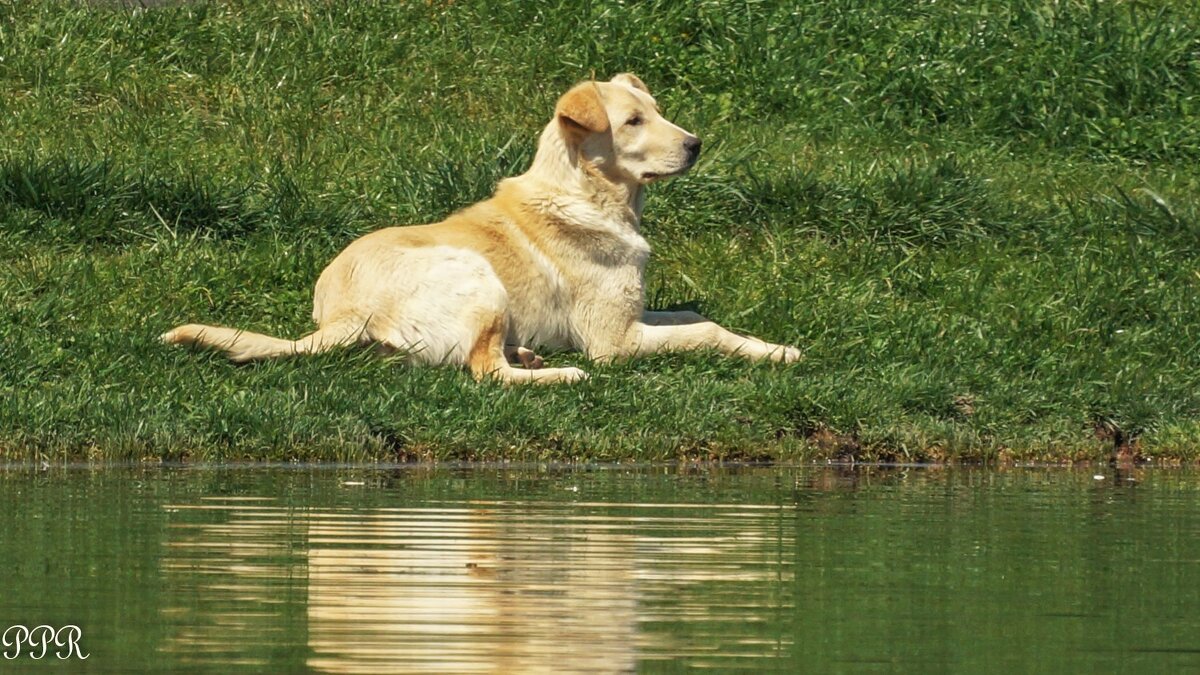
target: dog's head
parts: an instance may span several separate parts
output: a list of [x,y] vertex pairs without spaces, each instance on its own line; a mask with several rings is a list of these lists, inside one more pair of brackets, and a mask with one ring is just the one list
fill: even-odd
[[679,175],[690,169],[699,156],[701,142],[697,137],[664,118],[645,84],[633,74],[620,74],[608,82],[585,82],[575,86],[560,98],[556,107],[556,118],[563,138],[597,168],[612,179],[625,183],[645,184],[658,179]]

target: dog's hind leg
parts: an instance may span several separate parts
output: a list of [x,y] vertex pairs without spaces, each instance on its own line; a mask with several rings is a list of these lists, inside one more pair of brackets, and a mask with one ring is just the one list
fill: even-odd
[[[506,349],[503,343],[505,331],[503,317],[496,316],[481,329],[468,356],[468,366],[476,380],[492,378],[505,383],[522,383],[547,384],[579,381],[587,378],[587,374],[582,370],[572,367],[550,368],[541,367],[541,358],[528,349],[518,348]],[[528,368],[514,368],[507,357],[510,352]],[[530,366],[526,358],[536,359],[534,366]]]
[[320,315],[349,307],[356,316],[368,316],[367,337],[386,348],[405,353],[413,364],[466,366],[477,380],[493,379],[505,382],[543,383],[576,381],[586,376],[576,368],[532,368],[539,361],[531,351],[517,347],[509,352],[528,368],[514,368],[506,357],[508,293],[488,260],[474,251],[445,246],[405,249],[368,265],[360,265],[350,287],[318,288]]
[[535,353],[534,351],[524,347],[508,345],[504,348],[505,357],[509,363],[514,365],[518,363],[530,370],[543,368],[544,364],[543,358]]

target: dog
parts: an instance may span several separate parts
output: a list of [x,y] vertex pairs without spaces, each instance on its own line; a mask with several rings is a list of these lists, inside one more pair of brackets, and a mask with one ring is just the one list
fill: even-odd
[[572,367],[546,367],[531,347],[580,350],[595,362],[665,351],[711,349],[755,360],[797,361],[799,350],[736,334],[693,312],[645,311],[644,271],[651,248],[639,230],[647,184],[686,173],[695,163],[701,150],[701,139],[665,119],[645,83],[627,72],[606,82],[586,81],[575,85],[557,100],[554,117],[543,130],[529,171],[500,181],[492,198],[454,213],[441,223],[380,229],[351,242],[325,269],[315,285],[313,318],[319,329],[294,341],[231,328],[187,323],[161,335],[165,343],[219,349],[235,362],[323,352],[344,345],[370,342],[406,355],[408,362],[466,366],[477,380],[490,378],[507,383],[563,383],[587,379],[585,371]]

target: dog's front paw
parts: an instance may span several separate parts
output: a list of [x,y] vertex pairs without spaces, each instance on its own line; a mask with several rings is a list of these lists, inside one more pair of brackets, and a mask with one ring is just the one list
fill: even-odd
[[800,350],[794,347],[778,345],[774,348],[770,355],[771,360],[781,363],[793,363],[798,361],[802,358],[802,354]]
[[557,369],[562,372],[559,373],[557,381],[559,382],[570,383],[582,381],[589,379],[589,375],[581,369],[574,367],[565,367]]
[[522,381],[540,385],[577,382],[588,379],[588,374],[579,368],[571,367],[558,367],[556,368],[543,368],[535,370],[513,370],[514,374],[519,373]]

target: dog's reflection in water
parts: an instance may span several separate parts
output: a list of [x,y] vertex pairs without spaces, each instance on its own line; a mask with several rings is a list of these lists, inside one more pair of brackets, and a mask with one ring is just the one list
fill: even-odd
[[[172,634],[165,647],[184,662],[208,666],[233,663],[278,668],[282,654],[296,668],[332,672],[625,672],[650,659],[702,657],[710,663],[741,663],[791,649],[788,635],[769,635],[772,648],[764,653],[760,626],[770,626],[781,608],[777,585],[792,573],[782,562],[794,553],[794,511],[746,505],[671,506],[467,503],[431,508],[296,510],[258,503],[219,502],[169,507],[178,513],[164,563],[170,601],[163,614]],[[235,636],[255,635],[257,652]],[[735,605],[737,622],[728,620]]]
[[251,636],[276,650],[289,641],[306,640],[307,655],[299,665],[324,672],[512,672],[631,671],[636,664],[636,609],[631,535],[534,519],[522,523],[519,516],[485,509],[296,512],[263,504],[211,503],[201,507],[222,523],[179,524],[163,564],[175,602],[168,604],[164,617],[173,628],[166,648],[186,662],[201,664],[279,665],[265,652],[256,657],[239,636]]
[[[381,513],[350,523],[336,518],[315,520],[310,527],[308,633],[313,655],[308,665],[319,670],[345,672],[375,672],[392,667],[416,672],[493,670],[499,672],[633,671],[636,661],[636,611],[631,536],[592,531],[582,534],[569,525],[523,524],[482,510],[437,514],[425,521]],[[375,543],[390,541],[396,546],[361,548],[354,543],[365,540]]]

